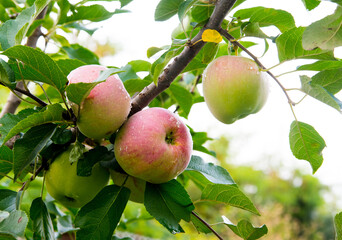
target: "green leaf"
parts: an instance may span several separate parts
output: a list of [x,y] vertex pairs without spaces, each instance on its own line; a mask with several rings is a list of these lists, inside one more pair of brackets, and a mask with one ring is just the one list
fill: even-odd
[[261,38],[268,38],[268,37],[261,29],[258,22],[250,23],[249,23],[243,28],[243,32],[244,32],[246,36],[249,36]]
[[29,116],[30,115],[37,112],[38,111],[30,108],[20,111],[17,115],[16,115],[9,113],[3,116],[0,120],[0,136],[1,134],[0,141],[0,145],[3,145],[4,143],[3,141],[8,134],[11,130],[14,127],[22,120]]
[[0,211],[12,212],[13,211],[16,209],[16,202],[17,192],[7,189],[0,189]]
[[7,14],[6,10],[3,5],[0,4],[0,20],[1,22],[5,22],[10,19],[8,14]]
[[188,194],[182,185],[176,180],[172,180],[168,182],[161,184],[152,184],[147,182],[145,191],[144,202],[147,211],[154,217],[167,229],[173,234],[181,232],[185,232],[179,224],[180,220],[182,219],[188,222],[190,221],[190,214],[195,209]]
[[151,70],[151,74],[153,78],[153,82],[157,85],[159,76],[162,72],[164,68],[168,63],[176,54],[178,49],[170,48],[170,49],[160,56],[152,65]]
[[186,15],[186,14],[189,10],[194,4],[195,2],[196,4],[197,0],[186,0],[185,2],[181,3],[178,9],[178,17],[181,23],[183,19]]
[[122,188],[114,185],[110,185],[103,188],[96,196],[93,200],[80,209],[76,216],[75,222],[75,226],[81,229],[76,232],[77,239],[88,240],[93,240],[110,239],[116,227],[120,220],[122,214],[128,201],[130,193],[129,189],[122,187]]
[[41,11],[47,6],[50,1],[48,0],[36,0],[32,6],[27,8],[20,13],[16,18],[17,19],[12,19],[7,21],[0,26],[0,44],[2,49],[5,50],[15,45],[21,44],[21,43],[27,32],[30,26],[34,21]]
[[334,219],[335,226],[336,236],[336,240],[342,240],[342,212],[341,212],[337,214],[336,215]]
[[150,47],[149,49],[148,47],[147,53],[147,57],[149,58],[156,54],[157,53],[163,50],[163,48],[155,47]]
[[88,20],[94,22],[99,22],[108,19],[114,15],[114,14],[122,12],[123,11],[117,11],[111,12],[107,11],[102,5],[93,4],[95,5],[87,6],[80,6],[75,8],[73,14],[65,19],[65,22],[59,22],[62,23],[68,23],[83,20]]
[[[193,144],[193,149],[199,151],[200,151],[213,156],[214,157],[216,157],[215,153],[212,151],[210,151],[202,145],[207,141],[213,139],[208,137],[206,132],[196,132],[188,126],[190,130],[191,136],[192,134]],[[204,99],[203,100],[204,102]]]
[[152,66],[150,62],[142,60],[135,60],[128,62],[128,63],[132,68],[134,72],[149,72],[151,68],[151,66]]
[[53,105],[49,105],[41,111],[30,115],[17,123],[15,126],[13,126],[4,139],[4,143],[6,143],[10,138],[23,131],[29,128],[43,124],[48,123],[66,123],[62,116],[65,111],[60,104],[51,104]]
[[10,149],[5,145],[0,147],[0,179],[1,179],[12,170],[13,166],[13,154],[11,149]]
[[119,0],[121,4],[121,8],[122,8],[127,5],[134,0]]
[[324,140],[314,128],[308,124],[301,122],[297,121],[293,121],[290,128],[289,140],[290,142],[290,147],[293,154],[297,159],[304,160],[308,161],[310,163],[314,174],[322,164],[323,160],[322,152],[326,145]]
[[226,184],[228,185],[236,183],[234,181],[226,169],[220,166],[215,165],[212,163],[205,163],[203,159],[201,157],[193,155],[186,170],[187,171],[194,171],[199,173],[212,183],[221,184]]
[[0,223],[0,232],[3,234],[8,234],[16,238],[17,240],[17,237],[22,237],[24,236],[24,232],[28,222],[28,218],[25,212],[20,210],[15,210],[11,212],[9,216],[2,221]]
[[120,68],[120,69],[122,72],[118,74],[118,75],[123,83],[124,83],[128,80],[135,79],[140,79],[138,75],[137,75],[135,70],[134,72],[132,65],[128,64]]
[[234,14],[234,17],[240,19],[238,20],[242,20],[249,19],[249,22],[254,23],[258,23],[260,27],[273,26],[273,25],[277,27],[281,32],[284,32],[291,29],[295,27],[295,22],[293,16],[289,13],[283,10],[279,10],[271,8],[258,7],[254,7],[252,8],[251,8],[239,10]]
[[239,221],[237,225],[232,224],[227,218],[223,216],[224,222],[234,233],[245,240],[253,240],[258,239],[262,237],[268,233],[268,229],[266,225],[262,225],[261,227],[254,227],[249,221],[245,220],[243,220]]
[[88,49],[78,44],[72,44],[69,46],[63,46],[62,48],[67,54],[71,59],[77,59],[87,64],[100,64],[99,61],[99,57],[91,51]]
[[56,63],[66,77],[72,70],[73,70],[81,66],[85,65],[85,63],[79,60],[75,59],[58,59],[60,60],[56,60]]
[[179,105],[180,109],[178,110],[179,114],[180,115],[186,118],[190,112],[191,108],[193,104],[192,94],[184,87],[179,84],[175,83],[172,83],[168,89],[167,92]]
[[198,23],[200,23],[208,20],[212,14],[213,10],[214,10],[214,6],[206,4],[197,4],[197,5],[193,7],[191,11],[191,15],[194,21]]
[[180,4],[184,1],[182,0],[175,0],[171,1],[167,0],[161,0],[158,4],[156,8],[154,16],[156,22],[157,21],[163,21],[167,20],[176,14],[177,14]]
[[342,88],[342,68],[339,69],[322,71],[318,73],[312,77],[312,81],[313,83],[321,85],[323,87],[329,92],[333,94],[335,94],[339,92]]
[[72,232],[78,230],[78,229],[73,226],[73,224],[72,220],[71,215],[65,215],[57,218],[57,226],[58,232],[59,234],[63,234],[68,232]]
[[7,56],[7,57],[16,59],[20,61],[25,65],[21,67],[21,72],[23,75],[25,80],[34,80],[46,83],[53,86],[58,89],[61,94],[63,94],[65,86],[67,82],[67,78],[66,77],[56,63],[46,54],[40,50],[25,46],[18,45],[10,48],[3,52],[2,54]]
[[334,60],[334,57],[332,51],[324,51],[320,49],[310,50],[305,50],[302,46],[302,36],[305,29],[303,26],[298,28],[294,28],[281,34],[276,40],[276,43],[278,51],[278,57],[280,62],[288,60],[304,58],[313,59]]
[[131,79],[124,82],[124,84],[125,88],[130,95],[131,96],[132,96],[136,93],[141,91],[144,87],[148,86],[151,82],[146,80],[135,79]]
[[311,81],[310,77],[306,76],[300,76],[302,87],[301,86],[302,91],[314,98],[334,108],[340,112],[342,107],[342,102],[335,97],[330,93],[322,86],[318,84]]
[[249,211],[257,215],[261,215],[260,214],[251,201],[236,185],[216,184],[209,184],[203,189],[201,199],[203,200],[214,201],[223,203],[239,208]]
[[33,222],[34,237],[38,238],[46,240],[53,240],[55,239],[53,226],[51,218],[47,208],[41,197],[40,197],[33,200],[30,210],[30,217]]
[[342,46],[342,7],[338,6],[333,14],[326,17],[320,20],[315,22],[308,26],[303,34],[303,48],[309,50],[314,49],[318,47],[325,50],[332,50],[336,47]]
[[69,28],[73,28],[79,30],[85,31],[87,33],[91,36],[95,33],[94,32],[98,30],[98,28],[90,29],[81,24],[80,24],[76,22],[71,22],[73,23],[70,23],[64,26],[64,27]]
[[317,7],[320,3],[320,1],[318,0],[302,0],[303,3],[306,9],[310,11]]
[[72,148],[70,152],[69,158],[69,162],[72,163],[77,162],[82,156],[83,158],[84,150],[85,152],[85,147],[81,142],[77,141],[72,145]]
[[42,149],[43,149],[54,133],[56,129],[56,125],[50,123],[37,126],[30,129],[24,134],[23,138],[18,139],[15,143],[13,149],[14,158],[13,165],[14,179],[16,179],[21,172],[36,158]]
[[11,0],[0,0],[0,3],[3,7],[8,8],[16,8],[16,7],[15,3]]
[[79,159],[77,163],[77,175],[80,176],[90,176],[92,171],[93,166],[97,163],[101,161],[110,161],[114,159],[115,159],[115,157],[113,151],[108,151],[108,149],[107,148],[103,146],[99,146],[99,147],[94,148],[89,151],[84,153],[82,158]]
[[[207,42],[203,48],[203,53],[201,57],[201,63],[203,63],[205,65],[210,63],[214,58],[218,51],[219,45],[217,43],[209,42],[208,43]],[[202,50],[201,51],[202,53]]]
[[15,88],[16,85],[15,80],[15,75],[14,71],[11,68],[8,63],[1,59],[0,60],[0,82],[4,83],[4,84],[12,89]]
[[342,69],[342,61],[340,60],[334,60],[330,61],[317,61],[313,63],[309,64],[302,65],[297,68],[297,70],[303,70],[316,71],[333,70],[338,69]]

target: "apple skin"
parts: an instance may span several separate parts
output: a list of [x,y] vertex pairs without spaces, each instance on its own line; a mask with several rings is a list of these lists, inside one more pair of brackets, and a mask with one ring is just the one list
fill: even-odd
[[70,164],[69,157],[72,147],[69,147],[66,151],[57,156],[50,166],[45,175],[45,182],[48,193],[56,200],[65,206],[70,207],[77,208],[81,207],[93,199],[100,190],[105,186],[106,186],[109,180],[109,171],[102,167],[98,163],[93,166],[91,176],[85,177],[77,176],[77,162]]
[[[80,105],[80,110],[78,105],[70,102],[71,107],[77,117],[77,125],[80,131],[87,137],[95,139],[101,139],[114,133],[123,123],[126,120],[131,108],[131,102],[130,97],[118,75],[113,75],[108,77],[105,82],[100,83],[93,88],[89,94]],[[98,65],[85,65],[71,71],[68,76],[69,84],[82,82],[87,83],[92,82],[98,78],[102,70],[108,69],[106,67]]]
[[124,187],[127,187],[131,191],[129,200],[130,200],[137,203],[143,203],[144,201],[144,194],[146,185],[146,181],[130,176],[129,175],[112,170],[110,170],[110,174],[113,181],[115,185],[121,186],[124,182],[126,180]]
[[205,101],[212,114],[220,121],[227,124],[230,124],[251,114],[257,113],[264,105],[267,99],[268,93],[268,85],[266,79],[266,73],[260,71],[256,63],[248,58],[237,56],[221,56],[210,63],[205,70],[203,74],[203,92]]
[[143,110],[131,116],[118,132],[115,139],[114,150],[117,161],[123,170],[128,174],[137,178],[142,179],[148,182],[157,184],[166,182],[174,178],[184,171],[190,161],[193,144],[189,130],[177,115],[166,109],[156,107]]

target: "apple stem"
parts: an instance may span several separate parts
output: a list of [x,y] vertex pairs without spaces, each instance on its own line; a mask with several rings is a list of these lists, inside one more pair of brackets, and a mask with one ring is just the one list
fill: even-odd
[[193,216],[194,216],[206,226],[218,239],[223,240],[223,238],[211,227],[209,223],[208,223],[204,220],[198,215],[193,211],[191,212]]

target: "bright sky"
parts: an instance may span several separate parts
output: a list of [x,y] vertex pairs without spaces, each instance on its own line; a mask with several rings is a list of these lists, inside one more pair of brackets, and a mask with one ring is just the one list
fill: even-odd
[[[267,104],[259,113],[238,121],[230,125],[222,124],[212,116],[204,103],[194,105],[189,117],[189,124],[197,131],[208,131],[210,137],[217,138],[224,134],[231,140],[230,147],[231,161],[240,164],[249,164],[259,169],[280,168],[284,168],[283,176],[288,178],[288,169],[301,168],[304,173],[311,174],[311,168],[308,162],[298,160],[292,155],[288,141],[289,127],[294,118],[284,95],[276,83],[270,78],[270,94]],[[153,18],[155,7],[159,1],[155,0],[147,1],[133,1],[126,9],[132,10],[130,14],[115,15],[110,21],[104,24],[103,28],[95,33],[94,37],[100,41],[108,39],[120,48],[118,53],[110,58],[103,59],[103,65],[121,66],[132,60],[139,59],[147,59],[146,50],[150,47],[155,46],[159,47],[171,43],[171,31],[178,25],[178,18],[175,17],[165,22],[155,22]],[[327,147],[323,152],[324,162],[320,169],[315,174],[323,183],[329,185],[338,196],[340,205],[342,207],[342,183],[341,172],[342,166],[341,151],[342,133],[341,114],[332,108],[308,97],[302,103],[295,107],[295,112],[298,119],[313,126],[326,141]],[[240,7],[263,6],[286,10],[294,16],[297,26],[306,26],[328,14],[332,14],[335,8],[335,4],[323,0],[320,7],[310,12],[306,11],[300,0],[274,1],[263,0],[259,1],[249,0]],[[287,87],[299,87],[299,73],[285,75],[279,79]],[[271,47],[266,57],[261,59],[265,66],[270,67],[277,64],[276,48]],[[299,62],[284,64],[271,71],[275,74],[285,72],[295,69]],[[263,49],[263,43],[259,47],[250,48],[256,56],[261,56]],[[291,93],[294,101],[300,100],[301,96]],[[267,33],[272,33],[273,29],[269,28]],[[304,72],[300,74],[313,74]]]

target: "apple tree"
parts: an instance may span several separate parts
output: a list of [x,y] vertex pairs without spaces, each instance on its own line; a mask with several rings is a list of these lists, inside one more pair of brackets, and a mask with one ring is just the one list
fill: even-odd
[[[245,219],[232,224],[225,215],[220,223],[209,224],[195,205],[199,202],[222,204],[258,215],[262,214],[235,182],[227,169],[206,160],[205,155],[215,156],[214,152],[208,150],[205,144],[210,138],[206,132],[196,132],[185,122],[193,105],[205,101],[212,112],[221,121],[230,124],[259,111],[267,100],[265,77],[276,82],[281,89],[294,117],[290,126],[289,139],[291,151],[296,158],[307,161],[315,173],[322,164],[325,142],[314,127],[297,119],[294,109],[296,104],[283,83],[248,49],[261,39],[265,42],[264,54],[278,55],[278,64],[299,59],[313,59],[312,63],[300,65],[295,71],[313,71],[313,76],[302,75],[297,80],[302,86],[297,89],[304,97],[309,96],[326,104],[336,111],[341,111],[341,101],[335,96],[342,88],[341,70],[342,62],[334,56],[334,49],[341,45],[342,1],[334,0],[336,12],[306,26],[296,26],[294,16],[283,10],[258,6],[243,8],[245,0],[160,0],[155,10],[154,20],[162,22],[174,17],[179,18],[179,24],[172,32],[169,46],[152,46],[146,50],[150,61],[133,59],[123,66],[100,66],[100,58],[93,52],[79,43],[70,41],[81,31],[91,35],[96,31],[87,26],[91,23],[101,23],[117,14],[126,14],[126,6],[134,0],[103,0],[118,7],[115,11],[109,11],[96,0],[71,1],[65,0],[0,0],[0,89],[10,92],[0,114],[0,239],[82,239],[120,239],[116,233],[123,230],[126,223],[122,217],[129,201],[137,202],[144,207],[148,216],[141,216],[140,221],[155,219],[172,234],[184,233],[185,226],[191,226],[199,232],[224,240],[224,234],[215,231],[216,225],[224,225],[242,239],[259,239],[268,233],[267,225],[260,226]],[[336,238],[342,239],[342,213],[335,215]],[[310,12],[322,3],[317,0],[298,1]],[[188,188],[192,183],[201,193],[197,199],[189,194]],[[267,26],[277,29],[276,36],[268,36],[264,30]],[[205,97],[199,93],[197,86],[203,84]],[[38,186],[38,192],[33,199],[29,193]],[[268,51],[273,44],[278,52]],[[231,60],[218,62],[222,58]]]

